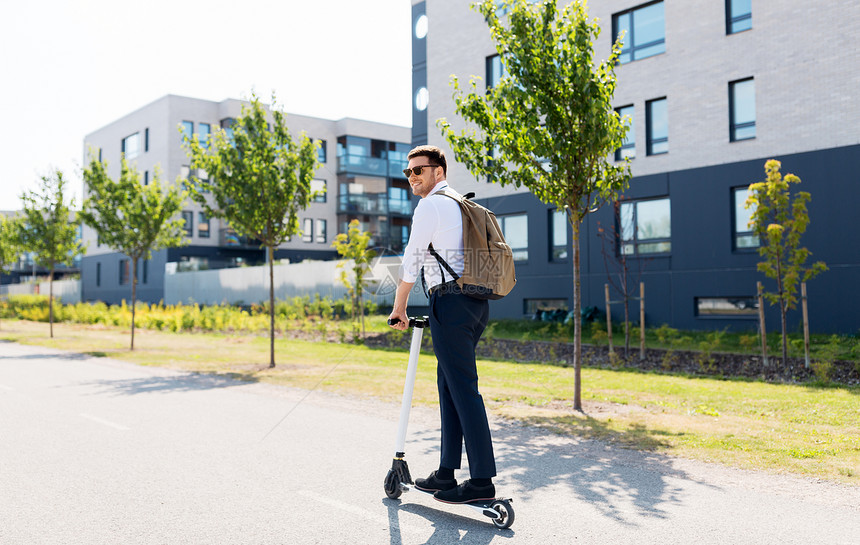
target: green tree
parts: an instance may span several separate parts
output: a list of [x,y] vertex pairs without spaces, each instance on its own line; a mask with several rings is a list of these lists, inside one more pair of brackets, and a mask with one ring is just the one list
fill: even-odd
[[153,251],[185,245],[183,221],[178,215],[187,195],[177,185],[162,184],[160,170],[156,167],[152,181],[146,186],[141,181],[140,172],[123,158],[119,180],[112,180],[107,173],[107,164],[92,158],[82,173],[88,194],[80,216],[83,222],[95,229],[101,243],[129,257],[131,272],[131,303],[132,317],[130,350],[134,349],[136,295],[138,279],[138,261],[150,259]]
[[7,271],[12,265],[16,263],[21,252],[19,237],[18,218],[14,217],[10,217],[0,216],[0,273]]
[[22,248],[34,253],[36,264],[49,269],[49,312],[50,336],[53,337],[53,278],[56,266],[62,264],[71,266],[75,257],[83,251],[78,234],[80,222],[73,219],[71,209],[74,205],[74,198],[66,205],[64,192],[67,183],[61,170],[57,169],[49,176],[42,176],[38,190],[24,193],[21,198],[23,207],[21,219],[18,223],[19,241]]
[[763,259],[758,265],[758,270],[776,282],[776,292],[764,292],[765,298],[773,305],[778,305],[780,311],[782,332],[782,352],[783,362],[787,362],[787,332],[786,313],[796,307],[798,283],[807,281],[828,268],[820,260],[807,269],[804,265],[811,254],[808,249],[800,246],[800,239],[810,223],[807,206],[810,196],[809,192],[799,191],[791,195],[791,184],[800,184],[800,178],[793,174],[787,174],[783,177],[780,172],[781,163],[776,160],[770,160],[765,163],[766,180],[749,185],[749,194],[745,207],[752,210],[750,225],[760,241],[759,254]]
[[275,107],[273,96],[270,122],[264,107],[256,96],[252,95],[249,106],[243,106],[241,115],[232,123],[232,138],[222,129],[215,132],[208,142],[200,142],[197,135],[185,136],[185,145],[191,159],[191,168],[205,170],[210,178],[207,183],[195,182],[188,184],[193,198],[202,206],[210,217],[223,219],[241,235],[259,240],[266,249],[269,266],[270,292],[269,304],[270,318],[270,367],[275,367],[274,346],[274,284],[273,279],[274,249],[299,232],[298,211],[307,208],[312,199],[311,182],[318,166],[317,145],[303,133],[297,140],[292,137],[287,126],[284,113]]
[[[332,246],[336,248],[338,254],[348,260],[352,260],[352,279],[345,270],[341,270],[341,280],[348,290],[352,303],[352,318],[354,323],[360,322],[362,338],[365,334],[363,294],[367,282],[366,275],[371,269],[370,264],[372,259],[376,256],[376,252],[367,248],[371,237],[368,232],[363,232],[359,221],[354,219],[349,224],[348,233],[341,233],[336,236]],[[338,265],[343,269],[347,262]]]
[[[542,202],[552,204],[565,211],[573,233],[573,288],[575,384],[574,408],[581,411],[581,331],[580,228],[586,216],[603,204],[616,198],[629,184],[630,169],[627,161],[612,163],[609,158],[612,152],[622,145],[628,127],[613,109],[612,101],[616,83],[614,69],[620,50],[620,42],[615,44],[608,59],[599,63],[594,60],[593,42],[600,33],[599,25],[588,18],[585,0],[574,1],[560,12],[554,0],[548,0],[535,7],[525,0],[486,0],[472,6],[485,17],[506,73],[497,84],[480,93],[476,79],[471,79],[471,91],[464,94],[455,75],[452,81],[456,111],[469,125],[458,133],[446,119],[436,121],[456,156],[477,179],[485,178],[504,185],[526,186]],[[508,13],[503,21],[497,14],[500,2]]]

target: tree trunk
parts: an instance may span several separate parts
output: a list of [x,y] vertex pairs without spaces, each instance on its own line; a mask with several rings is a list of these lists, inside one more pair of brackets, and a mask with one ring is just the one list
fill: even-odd
[[131,257],[132,279],[132,285],[131,308],[132,313],[131,330],[131,339],[130,350],[133,351],[134,349],[135,321],[136,299],[137,271],[137,257]]
[[787,347],[786,310],[784,288],[781,268],[781,255],[779,255],[779,259],[777,259],[777,284],[779,300],[779,307],[781,316],[782,338],[782,346],[783,366],[787,366]]
[[573,282],[574,286],[573,293],[574,333],[574,371],[575,375],[574,394],[574,410],[582,412],[581,393],[581,373],[582,343],[581,290],[580,265],[580,250],[579,239],[581,222],[578,217],[573,216],[571,219],[573,250]]
[[52,264],[50,269],[49,284],[49,323],[50,337],[53,338],[53,283],[54,265]]
[[629,311],[630,291],[628,283],[628,268],[625,261],[623,268],[623,279],[622,277],[623,287],[624,313],[625,354],[625,359],[629,358],[630,342],[630,322]]
[[270,359],[269,368],[273,368],[276,366],[274,354],[275,352],[274,342],[275,338],[275,317],[274,304],[275,300],[274,293],[273,257],[273,247],[269,246],[266,250],[268,251],[270,290],[269,308],[270,318]]

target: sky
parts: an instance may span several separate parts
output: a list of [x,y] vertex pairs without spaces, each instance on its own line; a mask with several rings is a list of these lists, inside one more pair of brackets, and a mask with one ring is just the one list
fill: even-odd
[[229,98],[247,98],[253,91],[267,103],[273,91],[285,112],[331,119],[350,117],[406,126],[411,126],[411,0],[146,0],[58,0],[18,1],[4,0],[0,29],[0,101],[4,130],[0,132],[0,210],[19,210],[21,193],[36,188],[40,177],[60,168],[80,209],[82,197],[81,169],[84,136],[167,94],[219,101]]

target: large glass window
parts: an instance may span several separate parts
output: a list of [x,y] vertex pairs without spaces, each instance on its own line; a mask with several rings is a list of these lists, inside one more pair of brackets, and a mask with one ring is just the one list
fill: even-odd
[[313,202],[325,203],[327,200],[327,186],[325,180],[319,180],[315,179],[311,181],[311,191],[313,195]]
[[486,58],[486,84],[488,89],[497,85],[505,74],[506,76],[506,71],[499,55],[494,55]]
[[185,233],[189,238],[193,236],[193,212],[185,210],[182,213],[182,218],[184,222],[184,229]]
[[621,236],[621,254],[626,255],[639,255],[644,254],[667,253],[671,251],[671,207],[669,198],[662,198],[621,203],[619,220]]
[[706,317],[756,318],[758,314],[758,305],[757,298],[752,296],[741,296],[737,297],[695,297],[695,310],[696,316]]
[[752,28],[751,0],[726,0],[726,30],[727,34],[731,34],[748,30]]
[[759,238],[753,231],[750,222],[754,210],[746,208],[745,203],[750,194],[748,187],[740,187],[732,190],[734,227],[733,230],[734,245],[735,249],[748,249],[757,248],[760,244]]
[[621,107],[616,109],[616,111],[623,122],[628,125],[628,130],[626,134],[625,139],[622,145],[615,153],[615,159],[618,161],[628,158],[635,158],[635,131],[633,118],[634,114],[634,105]]
[[668,153],[668,128],[667,105],[666,97],[646,102],[646,130],[647,134],[646,145],[646,155],[654,155]]
[[327,220],[323,219],[316,219],[315,231],[314,236],[315,242],[320,243],[325,243],[327,240]]
[[618,60],[622,64],[645,58],[665,52],[665,23],[663,2],[661,1],[642,6],[613,15],[613,44],[623,32],[621,55]]
[[198,212],[198,236],[201,238],[210,238],[210,220],[208,216],[203,212]]
[[512,250],[515,261],[526,261],[528,258],[528,224],[527,215],[523,213],[511,215],[501,216],[497,218],[499,222],[506,241]]
[[194,126],[193,122],[189,121],[182,121],[180,125],[181,129],[181,138],[184,143],[185,138],[191,139],[194,131]]
[[125,156],[126,159],[130,160],[136,158],[140,152],[140,133],[135,133],[128,136],[122,140],[122,152]]
[[303,220],[302,239],[303,242],[313,242],[313,219],[307,218]]
[[750,78],[729,83],[730,136],[730,141],[735,141],[756,138],[755,93],[754,80]]
[[327,163],[327,140],[319,140],[318,157],[318,161],[321,163]]
[[211,131],[211,126],[207,123],[198,123],[198,133],[200,145],[204,148],[208,148],[209,144],[209,140]]
[[567,215],[563,210],[550,210],[550,261],[562,261],[568,259],[568,229],[569,225]]

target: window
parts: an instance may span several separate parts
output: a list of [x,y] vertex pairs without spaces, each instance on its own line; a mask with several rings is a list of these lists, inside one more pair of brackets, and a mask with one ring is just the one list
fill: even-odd
[[423,39],[427,36],[428,30],[428,19],[426,15],[422,13],[416,20],[414,30],[415,37],[419,39]]
[[668,153],[668,130],[667,107],[667,100],[664,96],[664,98],[646,101],[646,130],[647,134],[646,145],[646,155],[654,155]]
[[562,210],[550,210],[550,261],[562,261],[568,259],[568,250],[567,246],[568,240],[568,224],[567,214]]
[[618,61],[622,64],[660,54],[665,52],[665,26],[663,1],[642,6],[613,15],[613,44],[623,32],[621,53]]
[[317,219],[315,227],[315,242],[320,243],[326,243],[327,235],[327,221],[324,219]]
[[203,212],[198,212],[198,237],[203,238],[210,238],[210,221],[207,215]]
[[507,73],[499,55],[494,55],[486,58],[486,81],[487,89],[496,86]]
[[415,98],[415,107],[418,111],[422,111],[426,110],[429,104],[429,93],[427,87],[421,87],[417,92]]
[[695,315],[701,317],[706,317],[757,318],[758,306],[757,298],[752,296],[742,296],[738,297],[695,297]]
[[129,283],[130,273],[130,259],[121,259],[119,262],[119,285],[125,285]]
[[[634,113],[634,105],[629,105],[615,109],[623,123],[627,123],[628,129],[623,144],[615,153],[615,160],[620,161],[626,158],[635,158],[635,131],[633,119]],[[625,115],[628,118],[625,120]]]
[[667,253],[671,251],[671,207],[669,198],[655,199],[621,203],[620,210],[621,254],[626,255],[634,255],[662,253]]
[[312,242],[313,238],[313,219],[307,218],[303,220],[303,227],[302,242]]
[[145,172],[144,170],[144,178],[143,182],[145,186],[149,184],[149,173],[147,169]]
[[145,284],[148,282],[148,266],[149,260],[142,260],[142,262],[139,266],[139,270],[141,271],[141,279],[140,283]]
[[751,229],[749,225],[752,216],[753,210],[745,208],[745,203],[750,193],[748,187],[741,187],[732,189],[734,229],[734,249],[739,250],[757,248],[760,244],[759,238]]
[[101,286],[101,264],[99,261],[96,265],[96,285],[97,287]]
[[128,136],[122,140],[122,152],[125,156],[126,159],[130,160],[136,158],[140,152],[140,137],[139,133],[135,133],[129,136]]
[[729,83],[730,138],[731,142],[755,138],[756,134],[755,105],[755,97],[754,80],[750,78]]
[[318,161],[321,163],[327,163],[327,140],[319,140],[320,145],[318,149]]
[[565,316],[567,314],[568,306],[568,299],[558,298],[554,299],[523,299],[524,315],[536,316],[537,312],[546,313],[552,313],[556,311],[562,311]]
[[149,128],[145,128],[144,145],[144,151],[147,152],[149,151]]
[[311,181],[311,191],[313,195],[312,202],[325,203],[327,199],[327,188],[326,181],[322,180],[315,180],[317,179]]
[[726,0],[726,33],[731,34],[741,32],[752,28],[751,0]]
[[528,227],[527,214],[521,214],[502,216],[498,217],[502,232],[508,244],[512,248],[513,256],[515,261],[526,261],[528,258]]
[[194,131],[194,126],[193,122],[189,121],[181,121],[181,138],[184,143],[185,138],[191,139]]
[[191,237],[193,236],[193,211],[182,211],[182,218],[184,222],[184,229],[186,236]]
[[198,128],[199,142],[203,148],[209,148],[209,141],[211,130],[210,124],[206,123],[199,123]]

